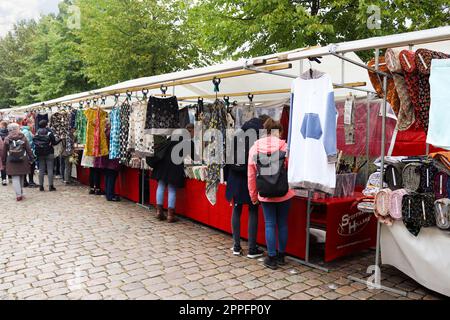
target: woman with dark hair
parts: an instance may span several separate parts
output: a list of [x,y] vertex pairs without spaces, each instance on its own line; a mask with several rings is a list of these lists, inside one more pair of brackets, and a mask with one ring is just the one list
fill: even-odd
[[[287,148],[287,141],[279,139],[283,129],[280,123],[269,118],[263,125],[267,135],[257,140],[250,150],[248,164],[248,184],[251,200],[254,205],[261,203],[263,210],[265,221],[265,232],[268,251],[268,256],[264,261],[265,266],[275,270],[278,265],[285,265],[285,252],[287,244],[288,234],[288,216],[291,200],[294,196],[294,192],[288,188],[287,181],[287,175],[278,175],[285,177],[285,181],[282,181],[286,188],[278,196],[261,196],[261,191],[257,187],[257,179],[258,165],[260,170],[259,175],[270,174],[274,171],[271,165],[267,173],[262,172],[259,159],[276,159],[277,163],[282,162],[277,168],[277,172],[286,172],[287,164],[287,159],[285,155]],[[277,181],[277,186],[274,186],[274,190],[281,182]],[[277,237],[278,239],[278,252],[277,249]]]

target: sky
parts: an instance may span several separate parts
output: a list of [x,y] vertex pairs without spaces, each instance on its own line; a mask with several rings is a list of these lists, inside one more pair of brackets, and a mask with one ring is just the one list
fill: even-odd
[[58,11],[58,3],[62,0],[0,0],[0,36],[4,35],[11,30],[15,22],[24,19],[29,19],[38,18],[41,14],[45,14]]

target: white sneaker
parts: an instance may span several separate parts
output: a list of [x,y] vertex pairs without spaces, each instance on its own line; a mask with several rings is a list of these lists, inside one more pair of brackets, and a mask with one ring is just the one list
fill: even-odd
[[6,186],[7,184],[7,180],[3,180],[2,183],[3,186]]

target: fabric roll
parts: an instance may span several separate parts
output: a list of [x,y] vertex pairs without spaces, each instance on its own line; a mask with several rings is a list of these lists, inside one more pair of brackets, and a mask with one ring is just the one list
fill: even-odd
[[450,114],[449,110],[450,92],[450,59],[438,59],[431,62],[431,72],[429,80],[430,90],[429,128],[427,138],[427,143],[450,151]]
[[440,199],[435,202],[435,209],[436,223],[437,227],[443,230],[450,230],[450,199],[446,198],[442,199]]
[[405,79],[399,57],[401,50],[397,49],[387,49],[385,56],[386,64],[388,69],[393,75],[395,85],[400,101],[400,105],[398,115],[398,128],[401,132],[407,130],[411,127],[415,120],[414,107],[411,101],[408,89],[408,86]]
[[431,164],[424,164],[419,167],[420,177],[420,189],[419,187],[420,192],[425,193],[434,193],[434,180],[435,176],[438,172],[438,170]]
[[417,163],[410,163],[404,167],[402,175],[403,185],[404,188],[408,190],[413,192],[417,192],[419,190],[420,186],[420,170],[421,164]]
[[416,236],[420,233],[421,228],[435,226],[436,222],[434,208],[434,203],[435,201],[434,194],[428,193],[424,194],[412,193],[414,194],[404,195],[402,203],[402,209],[403,221],[406,227],[410,233]]
[[415,56],[415,62],[418,70],[419,78],[419,90],[418,111],[417,113],[419,118],[418,119],[423,127],[426,133],[428,133],[429,122],[430,100],[430,83],[429,83],[431,68],[431,61],[434,59],[445,59],[450,57],[443,53],[425,49],[417,49]]
[[447,173],[443,172],[439,172],[435,175],[434,180],[434,188],[435,198],[438,199],[447,198],[448,194],[447,186],[448,182],[448,177]]
[[[386,98],[396,115],[398,116],[399,111],[400,107],[400,100],[397,93],[394,80],[392,78],[388,78],[387,85],[387,94]],[[369,70],[369,77],[371,82],[377,93],[380,97],[384,97],[383,86],[383,78],[379,75],[374,72]],[[385,62],[385,56],[381,56],[379,59],[379,70],[386,73],[390,73]],[[375,59],[373,59],[368,63],[368,67],[375,68]]]
[[376,194],[375,199],[375,211],[376,215],[383,217],[385,217],[389,216],[390,205],[390,201],[392,193],[393,192],[389,189],[382,189]]
[[401,162],[396,164],[391,164],[386,167],[384,175],[384,180],[387,184],[389,189],[394,190],[401,189],[403,186],[402,177],[402,173],[404,166]]
[[390,200],[390,208],[389,213],[391,217],[395,220],[401,220],[402,218],[402,205],[403,197],[408,194],[408,191],[404,189],[400,189],[392,192]]
[[414,112],[415,116],[415,123],[418,128],[421,125],[419,121],[417,121],[418,117],[419,105],[419,77],[418,72],[415,61],[415,52],[410,50],[401,50],[399,57],[401,66],[404,74],[405,80]]

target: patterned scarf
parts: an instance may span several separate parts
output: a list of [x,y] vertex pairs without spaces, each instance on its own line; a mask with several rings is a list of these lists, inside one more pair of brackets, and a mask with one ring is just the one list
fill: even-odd
[[430,86],[429,82],[431,67],[431,61],[434,59],[445,59],[450,57],[450,56],[443,53],[425,49],[417,49],[415,56],[415,62],[418,70],[419,78],[418,112],[418,119],[423,127],[426,133],[428,132],[429,119],[430,101]]
[[403,187],[402,176],[402,172],[404,165],[403,163],[399,163],[397,164],[389,165],[387,166],[385,171],[384,180],[387,184],[389,189],[394,190],[395,190],[399,189]]
[[97,108],[96,116],[95,121],[94,141],[94,155],[95,157],[99,157],[101,154],[101,143],[100,145],[101,134],[100,129],[101,125],[100,108]]
[[[396,115],[398,115],[400,108],[400,100],[397,93],[395,86],[394,80],[392,78],[388,78],[387,83],[387,96],[386,98]],[[376,72],[369,71],[369,76],[370,80],[378,95],[383,98],[384,97],[383,86],[383,77],[375,73]],[[383,56],[379,58],[379,71],[381,71],[389,74],[390,72],[387,67],[385,63],[385,59]],[[375,68],[375,59],[373,59],[368,63],[368,67]]]
[[438,171],[432,164],[424,164],[419,167],[420,176],[420,191],[423,193],[433,193],[434,191],[434,178]]
[[390,226],[393,224],[393,220],[390,216],[389,214],[390,208],[390,202],[392,191],[389,189],[381,189],[376,195],[374,205],[375,203],[375,208],[374,213],[379,222],[387,225]]
[[399,49],[387,49],[385,56],[386,64],[389,70],[393,75],[395,85],[400,101],[400,107],[398,115],[398,128],[400,131],[404,131],[408,129],[412,126],[415,121],[414,107],[411,101],[408,89],[408,86],[405,79],[399,57],[400,51]]
[[436,226],[443,230],[450,230],[450,199],[440,199],[435,202]]

